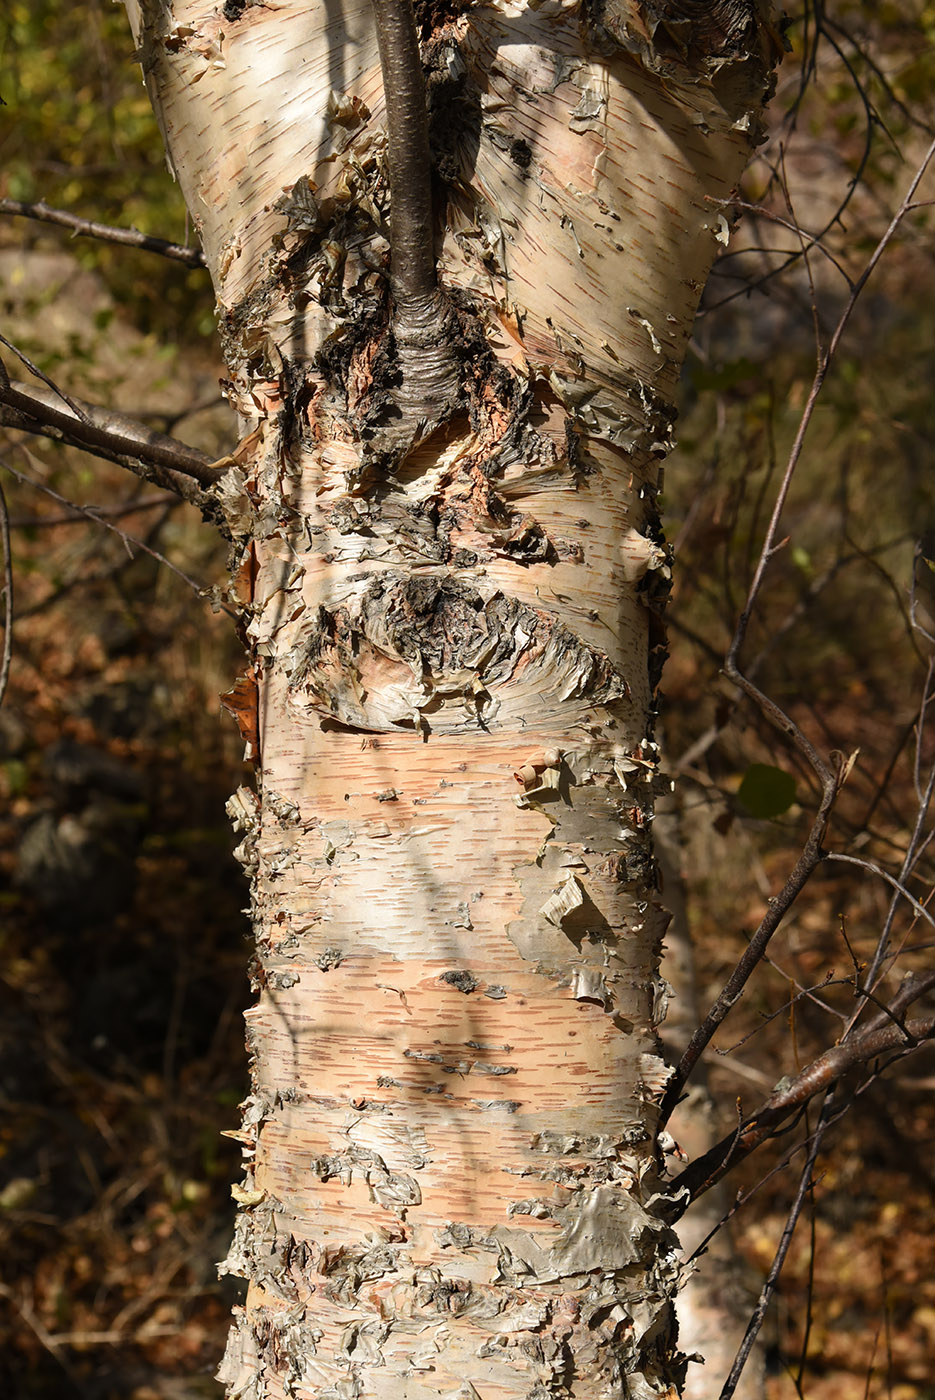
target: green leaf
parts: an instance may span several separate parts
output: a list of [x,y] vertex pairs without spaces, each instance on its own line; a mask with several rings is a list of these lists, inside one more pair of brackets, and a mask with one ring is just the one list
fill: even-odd
[[761,764],[754,764],[749,767],[742,780],[738,794],[739,800],[750,816],[759,819],[772,819],[785,813],[796,800],[796,781],[792,775],[777,767]]

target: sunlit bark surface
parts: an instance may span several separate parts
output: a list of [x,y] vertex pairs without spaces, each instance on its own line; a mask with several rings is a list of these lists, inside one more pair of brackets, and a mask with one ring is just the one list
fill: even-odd
[[650,714],[662,643],[648,606],[664,594],[668,567],[654,504],[669,436],[673,391],[703,281],[726,224],[721,209],[748,156],[778,39],[760,5],[616,4],[592,13],[568,3],[427,6],[419,11],[439,209],[437,247],[461,398],[442,423],[408,422],[387,295],[389,209],[381,75],[369,3],[130,4],[144,72],[215,281],[232,396],[245,433],[220,492],[236,542],[232,590],[242,605],[252,670],[229,701],[258,760],[258,792],[240,791],[229,804],[253,886],[258,1002],[246,1015],[255,1082],[242,1127],[246,1170],[237,1235],[225,1268],[250,1280],[221,1372],[231,1396],[414,1400],[450,1394],[492,1400],[674,1394],[681,1377],[670,1304],[676,1281],[675,1239],[653,1218],[655,1107],[665,1080],[653,1030],[665,1007],[656,967],[665,919],[656,902],[649,836],[657,766]]

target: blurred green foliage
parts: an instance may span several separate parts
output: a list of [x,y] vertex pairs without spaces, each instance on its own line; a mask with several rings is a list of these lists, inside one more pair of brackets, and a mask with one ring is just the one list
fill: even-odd
[[[106,0],[85,0],[71,5],[62,0],[9,0],[0,10],[0,94],[5,104],[0,130],[0,194],[20,201],[44,201],[76,215],[182,242],[190,241],[183,197],[167,169],[161,136],[135,59],[131,32],[123,7]],[[213,296],[207,274],[144,253],[78,238],[69,244],[82,265],[102,273],[118,302],[129,310],[141,331],[190,344],[214,334]],[[34,225],[31,236],[50,238],[47,226]],[[64,246],[69,236],[62,230],[56,236]]]
[[739,800],[750,816],[762,820],[775,818],[786,812],[795,801],[796,785],[794,777],[782,769],[767,764],[752,764],[744,775],[738,793]]

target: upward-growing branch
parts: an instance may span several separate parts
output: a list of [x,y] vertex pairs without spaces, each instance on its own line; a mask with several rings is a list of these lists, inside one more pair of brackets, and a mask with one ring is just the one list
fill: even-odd
[[388,141],[387,157],[392,203],[391,284],[398,317],[405,319],[427,306],[437,306],[438,292],[432,226],[431,169],[425,91],[417,33],[410,0],[372,0],[376,24],[385,95]]
[[458,371],[450,342],[450,313],[438,285],[434,248],[429,138],[425,89],[419,46],[411,0],[373,0],[386,106],[387,156],[391,198],[391,236],[390,281],[393,303],[393,328],[403,382],[396,396],[406,436],[413,443],[448,416],[459,395]]

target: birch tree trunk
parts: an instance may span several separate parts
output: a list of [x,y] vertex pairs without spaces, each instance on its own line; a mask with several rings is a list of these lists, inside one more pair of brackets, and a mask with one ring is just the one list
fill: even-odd
[[391,209],[383,80],[371,1],[127,0],[145,76],[215,283],[229,385],[245,434],[218,491],[234,541],[232,587],[241,605],[251,667],[229,699],[257,761],[257,793],[241,789],[230,802],[252,886],[258,1001],[246,1014],[254,1080],[242,1127],[246,1173],[228,1271],[250,1280],[221,1369],[230,1396],[410,1400],[449,1395],[495,1400],[677,1395],[683,1373],[672,1315],[677,1241],[654,1217],[656,1108],[664,1077],[654,1029],[664,1010],[656,964],[666,921],[655,899],[650,834],[656,767],[651,715],[663,644],[645,603],[664,592],[668,566],[655,507],[676,382],[700,292],[726,221],[720,211],[748,158],[780,40],[767,0],[475,4],[424,0],[416,10],[429,103],[439,283],[405,281],[420,240],[401,248],[404,190],[397,171]]

